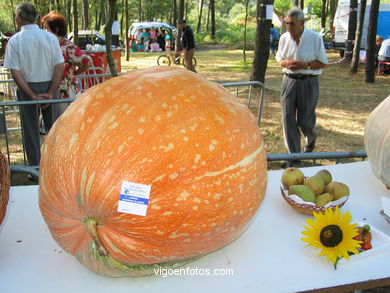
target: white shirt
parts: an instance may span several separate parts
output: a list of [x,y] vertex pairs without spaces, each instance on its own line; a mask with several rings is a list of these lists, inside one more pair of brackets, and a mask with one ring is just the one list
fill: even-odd
[[[309,29],[305,28],[302,34],[300,37],[300,41],[298,46],[294,40],[289,32],[284,33],[280,38],[278,50],[275,59],[279,62],[284,59],[293,59],[297,60],[299,59],[303,60],[307,62],[319,61],[324,64],[328,64],[328,60],[322,38],[319,34]],[[293,71],[287,68],[283,68],[283,73],[294,74],[307,74],[318,75],[322,73],[322,69],[315,70],[311,69],[304,69]]]
[[28,82],[44,82],[51,81],[53,77],[55,64],[56,65],[64,62],[64,60],[58,39],[54,34],[40,29],[35,23],[21,26],[21,31],[16,34],[9,39],[6,49],[4,67],[16,70],[20,70],[24,78]]
[[384,40],[381,45],[380,49],[378,53],[378,56],[389,57],[390,57],[390,38],[389,38],[385,40]]
[[112,35],[119,35],[120,33],[120,25],[118,20],[117,20],[113,22],[112,27]]

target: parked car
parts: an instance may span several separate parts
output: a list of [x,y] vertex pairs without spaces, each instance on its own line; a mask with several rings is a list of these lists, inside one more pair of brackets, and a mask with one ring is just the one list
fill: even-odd
[[[105,36],[93,30],[82,30],[78,32],[78,47],[83,50],[85,50],[87,44],[96,45],[94,44],[105,45]],[[72,42],[73,36],[73,32],[71,32],[68,37]]]

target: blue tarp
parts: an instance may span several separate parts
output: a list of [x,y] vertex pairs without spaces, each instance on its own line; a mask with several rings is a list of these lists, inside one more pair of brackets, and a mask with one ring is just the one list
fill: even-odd
[[378,20],[377,35],[384,37],[384,39],[388,38],[390,35],[390,11],[380,11],[378,16]]

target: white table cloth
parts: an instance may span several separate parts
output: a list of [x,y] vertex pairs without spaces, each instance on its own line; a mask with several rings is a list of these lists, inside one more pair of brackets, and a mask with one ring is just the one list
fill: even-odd
[[[52,238],[38,208],[38,186],[20,186],[11,188],[7,215],[0,232],[0,292],[58,292],[106,292],[231,292],[261,292],[265,293],[282,292],[293,292],[344,285],[359,282],[390,278],[390,251],[386,250],[378,254],[339,266],[337,270],[323,257],[317,257],[319,251],[312,247],[304,247],[305,243],[301,241],[303,227],[308,216],[297,212],[286,203],[280,194],[280,181],[282,170],[268,172],[269,179],[266,198],[256,216],[245,233],[235,242],[182,268],[189,273],[178,276],[153,276],[133,278],[109,278],[98,275],[82,266],[75,258],[62,250]],[[341,212],[350,211],[354,222],[365,222],[390,236],[390,227],[379,213],[381,209],[381,195],[390,198],[390,192],[373,176],[368,162],[354,163],[321,167],[301,168],[305,175],[313,175],[319,170],[325,168],[331,172],[335,181],[346,183],[350,187],[351,195]],[[206,269],[212,272],[230,274],[225,276],[189,275],[197,270],[204,273]]]

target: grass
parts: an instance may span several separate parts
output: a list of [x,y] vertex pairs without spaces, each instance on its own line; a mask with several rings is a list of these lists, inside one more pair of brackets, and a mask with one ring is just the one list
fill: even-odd
[[[317,127],[319,132],[315,151],[322,152],[364,150],[364,123],[370,112],[384,99],[389,95],[390,83],[390,76],[376,76],[375,84],[368,84],[364,82],[364,65],[360,66],[357,75],[352,75],[349,71],[349,64],[334,64],[326,68],[320,78],[320,97],[317,108]],[[253,51],[247,52],[247,62],[244,62],[242,50],[231,50],[227,48],[213,50],[209,47],[206,49],[198,50],[195,55],[198,62],[197,69],[198,73],[210,80],[218,82],[229,82],[248,81],[250,77],[253,55]],[[271,54],[265,80],[265,102],[263,110],[261,131],[265,141],[267,153],[286,153],[281,122],[280,105],[279,101],[282,76],[281,69]],[[129,62],[122,58],[122,72],[155,66],[159,53],[131,53]],[[19,134],[12,134],[11,139],[11,164],[24,164],[20,146],[20,138]],[[338,61],[338,52],[328,52],[330,62]],[[257,114],[258,104],[255,99],[249,107],[253,112]],[[4,135],[0,135],[0,144],[2,152],[5,153],[5,144]],[[239,93],[243,101],[247,95],[247,91]],[[269,168],[280,168],[280,164],[272,163]]]

